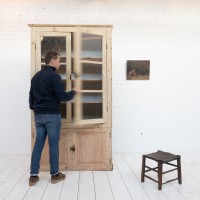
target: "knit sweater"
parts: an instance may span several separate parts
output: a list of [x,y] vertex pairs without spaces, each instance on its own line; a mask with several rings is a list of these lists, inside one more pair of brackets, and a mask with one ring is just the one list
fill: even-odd
[[29,94],[29,103],[30,109],[34,110],[35,114],[60,114],[60,102],[63,101],[69,101],[73,99],[76,91],[72,90],[68,92],[67,93],[64,89],[60,75],[55,72],[55,68],[51,66],[46,65],[43,69],[36,73],[33,77],[31,81],[31,86]]

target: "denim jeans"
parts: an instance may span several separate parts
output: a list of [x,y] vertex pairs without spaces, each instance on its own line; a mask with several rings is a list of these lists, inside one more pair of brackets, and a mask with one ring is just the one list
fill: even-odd
[[59,143],[60,137],[61,119],[61,115],[59,114],[36,114],[35,117],[36,135],[36,139],[34,147],[31,158],[31,170],[30,174],[34,176],[38,175],[40,166],[40,161],[42,152],[45,142],[47,136],[48,136],[49,148],[49,154],[50,160],[49,158],[50,166],[50,174],[53,175],[57,174],[59,170]]

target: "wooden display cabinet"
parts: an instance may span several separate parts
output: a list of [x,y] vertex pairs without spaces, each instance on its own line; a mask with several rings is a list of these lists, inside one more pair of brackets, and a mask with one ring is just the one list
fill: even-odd
[[[112,25],[98,26],[76,25],[72,26],[62,25],[29,25],[31,28],[32,41],[31,39],[31,77],[44,66],[44,55],[49,51],[55,51],[59,53],[61,58],[61,66],[57,72],[61,76],[63,85],[66,91],[70,91],[74,87],[80,88],[81,92],[75,96],[73,100],[69,102],[61,102],[61,108],[62,124],[59,149],[60,153],[59,161],[60,163],[60,170],[112,170],[112,142],[111,93],[111,39]],[[46,141],[41,160],[41,170],[45,171],[49,171],[49,164],[48,141]],[[34,144],[35,138],[34,116],[32,112],[32,148]]]

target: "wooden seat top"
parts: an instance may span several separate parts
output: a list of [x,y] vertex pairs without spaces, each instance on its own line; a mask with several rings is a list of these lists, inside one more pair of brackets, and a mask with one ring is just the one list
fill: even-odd
[[158,150],[157,152],[152,153],[144,155],[146,157],[153,160],[157,161],[168,162],[178,159],[180,156],[181,155],[175,155],[171,153]]

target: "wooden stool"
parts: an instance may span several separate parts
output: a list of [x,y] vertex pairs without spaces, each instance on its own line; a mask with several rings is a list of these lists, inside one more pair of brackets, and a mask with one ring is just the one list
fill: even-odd
[[[144,182],[145,177],[150,179],[158,183],[158,190],[160,190],[162,189],[162,185],[172,181],[178,180],[178,184],[182,184],[181,164],[181,157],[180,155],[176,155],[166,152],[160,151],[159,149],[159,151],[152,153],[144,155],[143,154],[142,163],[141,182]],[[178,174],[178,177],[174,179],[169,180],[163,183],[162,180],[162,175],[166,173],[174,171],[175,170],[177,170]],[[158,163],[158,167],[156,167],[152,168],[146,165],[146,158],[156,161]],[[146,172],[150,172],[148,171],[153,171],[158,173],[158,181],[145,174]],[[163,172],[163,164],[167,164],[175,167],[176,168]],[[175,160],[177,160],[177,165],[170,163],[168,163]],[[147,168],[147,170],[144,169]]]

